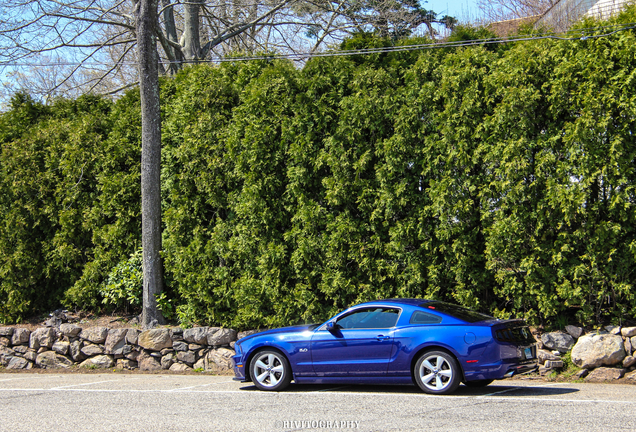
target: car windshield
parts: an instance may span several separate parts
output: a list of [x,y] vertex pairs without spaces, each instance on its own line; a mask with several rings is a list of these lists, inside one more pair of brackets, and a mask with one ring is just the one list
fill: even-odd
[[435,301],[433,302],[423,303],[419,305],[421,307],[441,312],[450,316],[460,319],[469,323],[473,323],[486,320],[493,319],[493,317],[453,304],[439,301]]

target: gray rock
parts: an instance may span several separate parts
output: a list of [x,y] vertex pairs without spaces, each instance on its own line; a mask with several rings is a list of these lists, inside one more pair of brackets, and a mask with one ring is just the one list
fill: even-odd
[[37,355],[37,357],[35,361],[36,365],[42,368],[52,369],[59,368],[68,368],[74,363],[70,359],[53,351],[46,351]]
[[182,362],[192,365],[196,360],[196,356],[194,352],[190,351],[181,351],[177,353],[177,359]]
[[205,370],[210,370],[220,372],[231,371],[232,367],[231,358],[236,353],[234,351],[226,348],[215,348],[217,349],[210,350],[205,357]]
[[8,337],[0,337],[0,346],[5,346],[5,347],[10,345],[11,339]]
[[38,354],[48,351],[47,347],[40,347],[37,351]]
[[52,346],[52,350],[58,353],[58,354],[65,355],[69,352],[70,344],[69,342],[63,341],[56,341]]
[[549,369],[562,368],[564,364],[563,365],[563,361],[559,360],[549,360],[544,363],[544,366]]
[[138,340],[138,345],[148,350],[156,351],[160,351],[165,348],[172,347],[172,341],[170,338],[170,333],[169,329],[163,329],[153,329],[144,331],[139,335]]
[[628,356],[632,354],[633,347],[631,342],[631,338],[625,338],[624,341],[624,345],[626,353]]
[[265,329],[251,329],[253,330],[249,330],[243,331],[238,333],[237,338],[237,340],[239,340],[245,337],[261,332],[267,330]]
[[538,349],[537,352],[537,358],[540,364],[543,364],[547,361],[555,361],[560,360],[560,357],[548,351],[540,349]]
[[15,356],[17,357],[12,357],[7,366],[5,367],[8,369],[29,369],[32,367],[32,363],[31,363],[23,358],[19,357]]
[[625,373],[624,369],[609,368],[605,367],[601,367],[596,369],[589,373],[585,379],[585,381],[590,382],[599,382],[610,381],[619,379],[623,377]]
[[189,350],[193,351],[197,351],[203,348],[203,346],[198,344],[189,344],[188,347]]
[[104,353],[104,351],[100,346],[93,344],[86,344],[81,348],[81,352],[86,356],[89,357],[99,355]]
[[208,327],[195,327],[193,328],[183,330],[183,338],[186,342],[190,343],[201,344],[207,344],[208,334],[209,329],[218,329],[215,327],[210,328]]
[[183,372],[190,371],[193,369],[192,368],[184,364],[178,363],[174,363],[169,369],[170,371],[177,372]]
[[235,348],[236,341],[232,341],[234,342],[230,342],[230,348],[234,350]]
[[575,339],[577,339],[582,335],[584,331],[583,328],[571,325],[567,325],[564,330],[569,334]]
[[109,368],[114,366],[114,360],[112,356],[108,355],[97,355],[97,356],[89,358],[85,360],[79,365],[80,367],[95,368]]
[[6,367],[11,360],[15,355],[16,354],[14,350],[10,348],[2,346],[0,346],[0,363],[1,365]]
[[630,342],[632,347],[632,352],[635,352],[636,350],[636,336],[630,338]]
[[84,329],[80,332],[79,337],[85,340],[98,344],[104,343],[108,335],[108,328],[104,327],[94,327],[90,328]]
[[31,333],[29,343],[30,347],[34,349],[39,349],[40,347],[51,348],[57,337],[55,329],[51,328],[38,328]]
[[70,348],[69,346],[71,356],[74,361],[78,362],[84,359],[85,357],[83,353],[81,351],[82,345],[83,347],[83,342],[79,340],[77,340],[70,343]]
[[27,360],[31,362],[35,362],[37,357],[37,352],[33,350],[30,349],[22,355]]
[[82,329],[82,328],[74,324],[65,323],[60,325],[60,330],[63,335],[69,337],[76,337],[81,333]]
[[149,353],[149,355],[157,358],[161,358],[162,356],[163,355],[159,352],[153,351]]
[[138,365],[140,370],[149,371],[161,370],[161,365],[160,360],[156,358],[151,356],[147,351],[142,350],[139,354],[137,358]]
[[205,368],[205,360],[204,358],[200,358],[193,366],[193,369],[199,369],[204,370]]
[[127,359],[119,359],[116,364],[116,368],[118,369],[122,369],[133,370],[138,368],[138,363],[135,361]]
[[22,328],[15,328],[14,331],[11,341],[11,344],[15,346],[15,345],[19,345],[26,344],[29,342],[30,338],[30,332],[28,329]]
[[126,336],[126,341],[128,344],[137,345],[138,343],[138,337],[141,332],[140,330],[134,329],[128,329]]
[[187,351],[188,349],[188,344],[184,342],[173,342],[173,349],[177,351]]
[[171,339],[174,341],[182,341],[183,339],[183,329],[181,328],[173,328],[169,331],[171,331]]
[[211,346],[229,345],[229,343],[236,340],[237,336],[237,332],[232,329],[222,328],[212,333],[208,333],[207,344]]
[[161,368],[165,370],[169,369],[175,361],[175,355],[171,353],[170,354],[164,355],[161,359]]
[[25,354],[29,349],[28,347],[23,345],[19,345],[12,348],[15,352],[22,354]]
[[636,336],[636,327],[626,327],[621,329],[621,335],[626,338],[630,338]]
[[6,337],[10,338],[13,334],[14,330],[12,327],[0,327],[0,337]]
[[160,354],[163,356],[168,355],[166,354],[174,353],[174,350],[170,348],[166,348],[162,350],[161,349]]
[[615,335],[619,335],[621,332],[621,328],[620,326],[608,325],[606,327],[605,325],[605,330],[610,334]]
[[548,368],[544,365],[539,365],[538,370],[540,376],[545,376],[547,373],[552,371],[552,369],[550,368]]
[[630,356],[624,358],[622,364],[622,365],[624,368],[628,368],[636,364],[636,357]]
[[140,352],[138,348],[133,348],[131,352],[127,354],[125,354],[125,357],[130,360],[137,361],[137,359],[139,355]]
[[126,336],[129,329],[110,329],[104,344],[105,346],[105,352],[108,354],[123,355],[123,348],[126,344]]
[[121,354],[124,356],[128,355],[129,354],[133,351],[133,346],[131,345],[124,345],[121,350]]
[[589,334],[580,338],[572,350],[571,357],[574,364],[582,368],[596,368],[602,366],[612,366],[620,364],[626,356],[622,337],[617,335],[603,334],[599,335]]
[[566,353],[573,346],[575,342],[574,338],[570,335],[566,333],[556,332],[549,333],[545,333],[540,337],[544,347],[553,350],[557,350],[562,353]]
[[630,381],[628,382],[636,383],[636,370],[625,375],[626,380]]
[[574,374],[574,378],[577,379],[581,379],[586,377],[589,373],[590,372],[586,369],[582,369],[580,370]]

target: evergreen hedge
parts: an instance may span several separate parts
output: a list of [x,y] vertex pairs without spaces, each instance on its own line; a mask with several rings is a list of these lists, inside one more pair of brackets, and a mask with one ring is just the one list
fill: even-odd
[[[541,40],[505,46],[311,59],[301,70],[282,60],[191,67],[162,84],[164,257],[169,296],[174,299],[181,322],[223,325],[241,329],[321,320],[355,302],[386,297],[418,297],[448,300],[503,317],[525,317],[533,323],[597,323],[635,318],[636,225],[635,194],[636,41],[632,30],[606,37],[571,41]],[[62,303],[69,307],[98,308],[101,304],[100,290],[111,271],[140,247],[140,130],[138,94],[133,91],[114,103],[90,95],[45,106],[17,94],[9,111],[0,115],[0,321],[11,322]],[[344,44],[346,49],[388,43],[362,34]],[[636,21],[636,11],[632,8],[609,24]]]

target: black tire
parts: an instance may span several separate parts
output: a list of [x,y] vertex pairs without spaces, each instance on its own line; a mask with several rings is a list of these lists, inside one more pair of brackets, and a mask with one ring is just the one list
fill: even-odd
[[495,380],[475,380],[473,381],[468,381],[464,383],[466,386],[474,388],[484,387],[487,386],[493,382]]
[[277,351],[271,350],[262,350],[255,354],[250,363],[250,376],[255,386],[261,390],[268,391],[278,391],[282,390],[288,386],[292,377],[292,372],[288,361],[284,355]]
[[446,352],[442,351],[429,351],[422,354],[417,361],[413,372],[415,380],[418,385],[425,393],[442,395],[452,393],[459,387],[461,380],[461,373],[456,361],[453,356]]

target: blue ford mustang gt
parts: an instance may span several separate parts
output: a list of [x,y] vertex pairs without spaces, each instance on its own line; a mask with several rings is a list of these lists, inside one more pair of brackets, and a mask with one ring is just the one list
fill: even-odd
[[450,303],[418,299],[390,299],[359,304],[341,312],[323,324],[296,326],[265,331],[242,338],[235,345],[236,354],[233,358],[235,379],[244,382],[251,381],[261,390],[280,391],[293,380],[297,383],[380,384],[417,384],[424,392],[434,394],[447,394],[456,390],[460,383],[470,386],[485,386],[495,380],[536,369],[536,341],[523,320],[500,320]]

